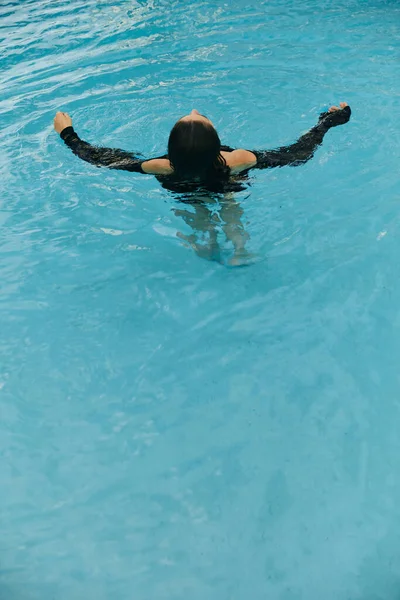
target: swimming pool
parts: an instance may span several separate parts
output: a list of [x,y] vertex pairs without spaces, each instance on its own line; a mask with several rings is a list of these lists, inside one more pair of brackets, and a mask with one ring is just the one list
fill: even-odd
[[[1,330],[0,395],[1,484],[0,597],[6,600],[187,600],[298,600],[395,600],[399,592],[400,475],[399,332],[399,180],[400,12],[398,2],[378,0],[300,1],[287,0],[218,2],[136,1],[27,0],[1,4],[0,142],[1,198],[0,224]],[[293,141],[315,123],[321,109],[344,99],[354,108],[351,123],[329,132],[313,160],[301,167],[255,172],[249,188],[237,194],[256,263],[240,270],[200,258],[176,236],[191,231],[175,211],[178,202],[152,178],[95,168],[76,159],[52,130],[52,119],[58,108],[70,112],[78,132],[91,142],[156,154],[164,151],[168,132],[176,119],[195,107],[212,117],[226,145],[265,149]]]

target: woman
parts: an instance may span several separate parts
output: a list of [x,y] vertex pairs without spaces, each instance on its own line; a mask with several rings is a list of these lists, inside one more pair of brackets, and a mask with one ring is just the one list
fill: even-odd
[[202,188],[213,191],[227,189],[235,174],[244,173],[253,168],[268,168],[302,164],[310,159],[330,128],[346,123],[350,120],[351,111],[348,105],[342,101],[340,108],[333,106],[326,112],[321,114],[318,123],[294,144],[274,150],[266,151],[250,151],[222,146],[218,134],[211,121],[196,110],[177,121],[170,133],[168,144],[168,154],[161,157],[146,160],[138,157],[131,153],[121,150],[93,146],[79,138],[72,126],[72,120],[67,113],[57,112],[54,121],[54,127],[68,147],[80,158],[97,166],[155,175],[166,188],[184,192]]
[[[178,120],[172,129],[169,138],[167,155],[146,160],[122,150],[94,146],[80,139],[72,126],[72,121],[67,113],[57,112],[54,121],[54,127],[68,147],[80,158],[94,165],[140,173],[155,175],[162,185],[169,190],[181,193],[179,199],[192,205],[194,214],[186,210],[175,210],[197,233],[190,236],[178,234],[181,239],[185,239],[195,250],[199,256],[221,261],[220,249],[217,240],[220,223],[228,240],[233,244],[234,254],[230,264],[243,264],[249,256],[244,246],[248,238],[240,219],[242,211],[229,193],[244,189],[240,182],[251,168],[268,168],[303,164],[310,159],[330,128],[346,123],[350,120],[351,108],[343,101],[339,107],[333,106],[326,112],[321,114],[318,123],[294,144],[274,150],[252,151],[222,146],[217,132],[212,122],[196,110]],[[208,192],[221,192],[225,195],[217,215],[206,206],[216,200]],[[198,243],[196,236],[199,232],[210,240],[207,244]]]

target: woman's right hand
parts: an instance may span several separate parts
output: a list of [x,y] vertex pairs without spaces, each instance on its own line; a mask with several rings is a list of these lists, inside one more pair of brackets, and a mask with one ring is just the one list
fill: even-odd
[[344,109],[344,108],[348,107],[348,104],[345,102],[341,102],[340,105],[340,107],[334,106],[330,107],[328,111],[329,113]]
[[54,119],[54,127],[55,131],[59,134],[66,128],[72,126],[72,120],[70,116],[66,113],[62,112],[57,112]]
[[330,107],[328,111],[321,114],[320,117],[319,122],[330,128],[347,123],[349,121],[351,114],[351,110],[346,102],[341,102],[340,107],[334,106]]

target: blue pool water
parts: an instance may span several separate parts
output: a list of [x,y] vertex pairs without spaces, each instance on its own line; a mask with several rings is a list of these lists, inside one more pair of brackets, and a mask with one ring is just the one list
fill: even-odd
[[[398,600],[400,593],[400,303],[400,184],[399,180],[400,6],[396,0],[238,0],[234,2],[143,0],[5,0],[1,3],[0,140],[0,449],[0,599],[11,600]],[[237,194],[255,263],[242,269],[199,258],[177,235],[193,233],[176,210],[183,207],[152,178],[96,168],[75,158],[51,129],[56,109],[68,111],[83,139],[153,155],[164,152],[168,133],[176,119],[195,107],[212,118],[226,144],[250,148],[268,148],[289,143],[315,123],[320,110],[344,99],[352,105],[352,122],[329,132],[314,159],[303,167],[254,172],[247,190]],[[219,239],[226,259],[231,249]]]

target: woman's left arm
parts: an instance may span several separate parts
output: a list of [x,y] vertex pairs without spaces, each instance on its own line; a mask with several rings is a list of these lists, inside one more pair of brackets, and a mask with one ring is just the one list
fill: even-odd
[[142,164],[146,161],[125,150],[94,146],[87,142],[80,139],[80,138],[73,128],[71,118],[67,113],[59,112],[55,116],[54,123],[54,127],[57,133],[59,133],[64,142],[72,151],[76,155],[83,160],[99,167],[103,166],[112,169],[118,169],[133,172],[143,173]]

